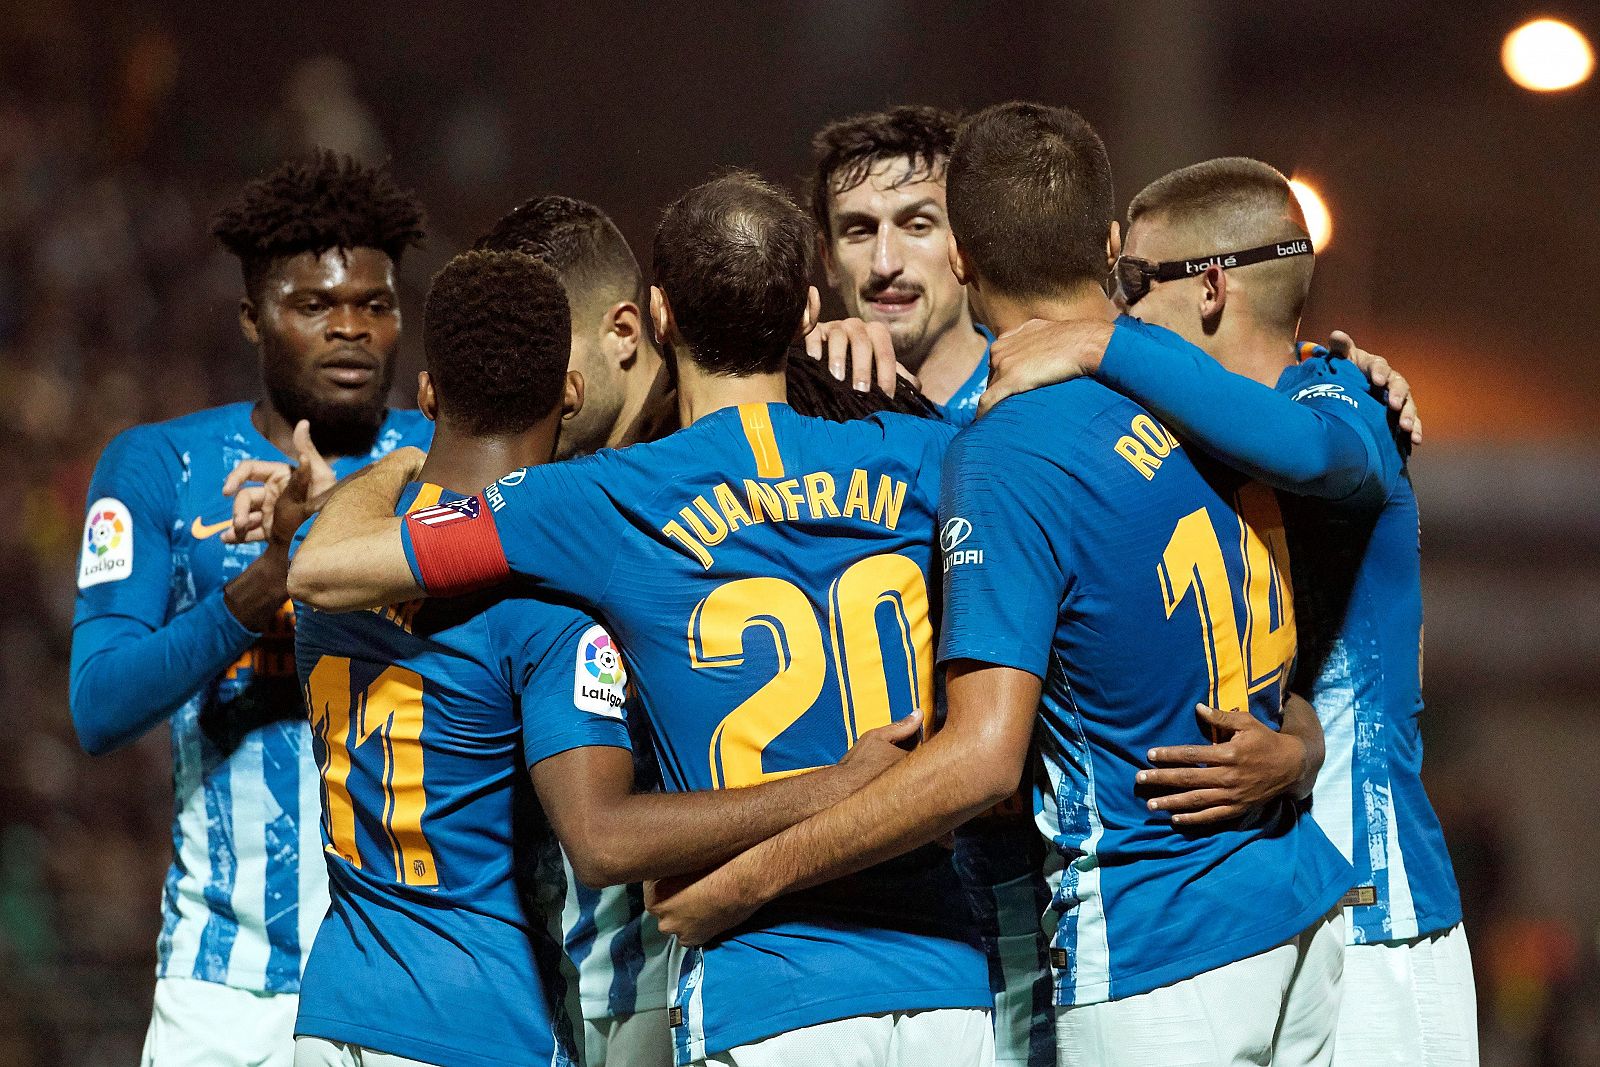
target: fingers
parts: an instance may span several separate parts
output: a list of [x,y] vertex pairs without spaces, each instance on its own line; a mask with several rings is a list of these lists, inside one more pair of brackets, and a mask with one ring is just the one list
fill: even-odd
[[1224,788],[1232,774],[1232,768],[1213,764],[1202,766],[1187,766],[1167,767],[1141,770],[1136,776],[1136,784],[1143,789],[1177,790],[1182,789]]
[[224,496],[232,496],[243,486],[251,482],[267,482],[276,474],[286,474],[290,469],[290,465],[279,461],[261,460],[244,460],[237,464],[224,481],[223,490]]
[[805,350],[810,359],[821,361],[824,357],[824,346],[825,324],[818,324],[805,336],[804,341]]
[[271,517],[271,504],[276,498],[276,490],[265,486],[251,486],[240,491],[234,496],[233,505],[232,526],[222,532],[222,540],[226,543],[234,544],[265,540]]
[[1330,333],[1328,348],[1333,354],[1342,358],[1349,358],[1349,353],[1356,348],[1354,341],[1346,331],[1335,330]]
[[1147,753],[1148,760],[1153,764],[1180,765],[1209,765],[1227,763],[1231,752],[1226,745],[1185,745],[1153,748]]
[[893,397],[899,365],[895,353],[892,338],[887,327],[881,323],[866,323],[864,328],[872,350],[872,359],[876,374],[878,387],[887,395]]
[[834,324],[830,323],[827,328],[826,343],[829,369],[837,381],[845,381],[849,369],[848,336]]
[[921,729],[922,719],[921,711],[913,713],[870,732],[891,743],[898,744],[917,737]]
[[1220,731],[1225,737],[1254,727],[1265,728],[1263,724],[1246,710],[1232,710],[1224,711],[1210,707],[1202,703],[1194,707],[1201,722],[1212,727],[1214,733]]
[[1147,803],[1148,810],[1175,814],[1199,812],[1217,806],[1237,803],[1230,791],[1219,788],[1201,788],[1150,799]]
[[1249,810],[1246,805],[1234,803],[1223,803],[1190,813],[1175,813],[1172,818],[1173,825],[1184,827],[1197,827],[1239,818]]

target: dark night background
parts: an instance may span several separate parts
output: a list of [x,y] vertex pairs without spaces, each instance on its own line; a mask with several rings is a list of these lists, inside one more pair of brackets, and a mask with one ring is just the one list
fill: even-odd
[[9,593],[0,603],[0,1064],[133,1063],[148,1019],[161,877],[170,851],[166,732],[98,762],[78,753],[67,716],[66,669],[77,540],[89,471],[104,442],[122,427],[257,393],[255,358],[237,333],[237,268],[205,237],[205,220],[246,179],[311,142],[385,159],[431,209],[430,241],[403,268],[411,328],[400,383],[420,362],[420,298],[433,271],[515,201],[546,191],[592,199],[613,214],[644,260],[660,207],[719,167],[739,164],[795,187],[808,171],[810,133],[833,117],[910,101],[966,110],[1017,97],[1071,105],[1101,128],[1111,152],[1121,202],[1166,170],[1213,155],[1255,155],[1317,186],[1335,219],[1304,333],[1344,328],[1414,379],[1429,437],[1412,462],[1426,525],[1429,785],[1453,843],[1477,968],[1486,1065],[1600,1063],[1596,938],[1600,928],[1600,780],[1589,764],[1600,737],[1600,443],[1590,362],[1600,267],[1600,87],[1537,95],[1512,85],[1499,63],[1502,37],[1526,18],[1548,14],[1600,35],[1600,5],[1442,2],[1251,3],[1229,0],[1032,3],[809,0],[787,4],[377,4],[0,3],[0,399],[0,565]]

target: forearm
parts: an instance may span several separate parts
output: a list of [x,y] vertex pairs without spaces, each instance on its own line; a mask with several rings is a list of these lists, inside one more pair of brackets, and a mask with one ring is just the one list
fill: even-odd
[[1305,745],[1305,769],[1295,784],[1293,792],[1296,798],[1303,799],[1312,793],[1318,775],[1325,759],[1325,740],[1320,722],[1312,705],[1303,698],[1295,694],[1291,694],[1285,699],[1281,732],[1299,739]]
[[164,719],[235,661],[259,637],[232,615],[220,590],[153,631],[134,619],[116,615],[90,618],[78,624],[73,635],[70,698],[71,715],[81,746],[92,755],[106,754],[133,741]]
[[1339,420],[1323,415],[1264,385],[1231,372],[1195,346],[1162,344],[1125,327],[1119,327],[1092,373],[1100,381],[1150,410],[1159,420],[1187,442],[1195,444],[1248,475],[1280,490],[1327,499],[1342,499],[1356,492],[1374,471],[1374,461],[1358,432]]
[[395,505],[415,468],[384,461],[345,481],[331,493],[289,568],[287,585],[290,595],[321,610],[334,612],[376,607],[415,598],[423,593],[413,577],[400,546],[401,519],[394,514]]
[[712,867],[847,798],[861,783],[846,767],[834,766],[751,787],[672,793],[632,793],[594,811],[595,825],[583,838],[590,843],[586,863],[578,864],[581,874],[591,874],[595,884],[616,884],[669,877]]

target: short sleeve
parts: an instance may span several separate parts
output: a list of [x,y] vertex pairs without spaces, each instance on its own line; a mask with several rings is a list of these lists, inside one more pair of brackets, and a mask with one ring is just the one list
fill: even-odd
[[550,608],[562,621],[528,626],[530,611],[525,601],[517,611],[517,601],[505,601],[496,610],[516,610],[516,617],[502,616],[502,627],[522,627],[525,632],[512,635],[509,667],[512,689],[520,701],[525,762],[530,767],[542,760],[571,749],[595,745],[630,749],[631,745],[625,706],[627,675],[620,648],[605,629],[579,613]]
[[959,434],[945,459],[939,521],[944,577],[944,620],[939,661],[970,659],[1045,676],[1062,603],[1068,591],[1065,525],[1068,520],[1059,490],[1066,473],[1024,445],[1028,427],[1015,414],[1016,398]]
[[585,459],[518,469],[490,485],[478,496],[412,512],[402,525],[402,543],[415,578],[430,595],[449,595],[492,584],[512,574],[527,580],[537,588],[597,603],[609,581],[616,554],[610,548],[618,538],[623,520],[610,495],[624,474],[607,453]]

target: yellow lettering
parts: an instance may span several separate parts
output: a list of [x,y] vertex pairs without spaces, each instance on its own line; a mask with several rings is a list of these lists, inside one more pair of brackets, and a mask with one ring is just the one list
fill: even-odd
[[1147,415],[1141,414],[1132,419],[1131,428],[1133,432],[1149,449],[1155,457],[1164,458],[1170,454],[1174,443],[1165,430]]
[[729,533],[734,532],[742,525],[752,525],[751,518],[726,483],[719,483],[714,490],[717,502],[726,520]]
[[788,479],[777,484],[776,488],[783,495],[788,519],[793,520],[797,518],[799,508],[803,502],[800,490],[800,484],[798,479]]
[[857,468],[853,470],[844,508],[843,517],[858,517],[865,521],[871,521],[869,494],[867,484],[868,475],[865,470]]
[[694,504],[705,517],[705,523],[688,507],[680,509],[680,514],[686,521],[700,540],[708,546],[714,546],[720,543],[726,538],[728,531],[720,516],[702,496],[696,496]]
[[825,472],[816,472],[805,476],[809,511],[813,520],[825,517],[841,517],[834,499],[835,485],[831,475]]
[[1153,456],[1141,442],[1130,436],[1124,436],[1115,443],[1114,449],[1136,469],[1147,481],[1152,480],[1155,472],[1161,465],[1161,461]]
[[[676,540],[691,552],[700,562],[705,569],[709,569],[712,564],[712,556],[680,523],[673,521],[665,525],[662,529],[663,534]],[[688,509],[684,509],[684,513],[688,514]]]
[[774,521],[782,521],[784,517],[782,499],[776,489],[770,484],[746,479],[744,483],[749,503],[753,523],[762,523],[769,517]]
[[884,525],[891,530],[896,529],[908,485],[903,481],[895,480],[886,475],[881,475],[870,521]]

